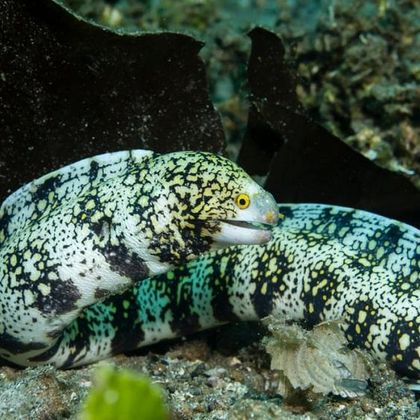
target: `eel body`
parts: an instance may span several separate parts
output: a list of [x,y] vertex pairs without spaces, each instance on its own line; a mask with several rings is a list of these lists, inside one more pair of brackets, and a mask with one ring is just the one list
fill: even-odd
[[244,171],[225,158],[208,153],[194,152],[181,152],[160,155],[149,151],[138,150],[112,153],[86,159],[46,175],[21,188],[6,199],[0,208],[0,357],[22,365],[27,365],[53,347],[63,337],[63,329],[79,316],[82,310],[111,295],[121,292],[138,281],[162,273],[193,259],[205,252],[236,244],[256,244],[268,241],[271,236],[270,229],[277,221],[277,206],[272,196],[255,183]]
[[79,318],[66,328],[56,345],[37,359],[37,363],[51,363],[61,367],[77,366],[95,361],[111,355],[232,321],[245,320],[257,320],[272,313],[288,320],[303,320],[310,326],[329,320],[339,320],[350,344],[367,350],[378,359],[387,360],[398,373],[418,380],[420,369],[419,353],[420,297],[419,283],[420,261],[420,232],[411,226],[370,213],[341,207],[312,204],[280,205],[280,219],[273,233],[273,239],[264,245],[235,246],[202,257],[169,273],[139,283],[132,289],[85,309]]

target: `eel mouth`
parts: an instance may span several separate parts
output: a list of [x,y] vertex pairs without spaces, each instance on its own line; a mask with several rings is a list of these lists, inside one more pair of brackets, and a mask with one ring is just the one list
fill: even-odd
[[218,220],[219,224],[219,230],[212,236],[216,247],[223,247],[232,245],[263,244],[267,242],[272,238],[274,225],[270,223],[266,223],[259,221],[250,221],[225,219],[223,220]]
[[261,231],[261,230],[265,231],[269,231],[273,229],[274,225],[272,224],[260,222],[256,222],[256,221],[252,222],[236,220],[232,220],[226,219],[228,220],[219,220],[220,222],[225,223],[238,227],[247,229],[251,229]]
[[226,219],[209,219],[205,221],[199,221],[200,224],[210,226],[215,224],[216,230],[211,233],[212,238],[213,240],[212,249],[219,249],[227,246],[236,245],[254,245],[267,243],[272,237],[275,224],[271,223],[266,223],[262,221],[250,221]]

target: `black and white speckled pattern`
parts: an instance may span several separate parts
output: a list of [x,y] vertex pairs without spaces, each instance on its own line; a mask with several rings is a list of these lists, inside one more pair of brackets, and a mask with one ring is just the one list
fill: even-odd
[[263,246],[237,246],[208,255],[164,275],[142,282],[119,296],[114,296],[85,310],[80,318],[68,327],[55,348],[35,361],[52,362],[59,366],[70,366],[88,363],[110,355],[235,320],[256,320],[270,314],[276,314],[290,320],[305,320],[309,326],[328,320],[343,320],[342,327],[350,344],[367,350],[380,360],[388,360],[397,372],[419,379],[420,325],[420,232],[413,227],[366,212],[331,206],[303,204],[280,206],[281,219],[274,231],[273,240]]
[[[81,310],[111,295],[122,291],[137,281],[166,271],[196,257],[204,252],[234,243],[263,242],[270,238],[270,233],[263,229],[237,228],[226,222],[239,220],[272,224],[277,220],[276,205],[272,197],[254,182],[232,162],[213,154],[196,152],[182,152],[160,155],[147,151],[138,150],[112,153],[89,158],[49,174],[23,187],[5,200],[0,209],[0,357],[22,364],[28,364],[28,359],[43,353],[54,345],[65,327],[78,316]],[[239,209],[235,199],[240,194],[247,194],[253,202],[249,209]]]

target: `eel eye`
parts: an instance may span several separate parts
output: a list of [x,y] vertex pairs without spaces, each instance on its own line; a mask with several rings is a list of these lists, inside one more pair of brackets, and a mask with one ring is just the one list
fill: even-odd
[[249,195],[242,193],[238,195],[235,200],[236,205],[241,209],[245,209],[249,207],[251,201]]

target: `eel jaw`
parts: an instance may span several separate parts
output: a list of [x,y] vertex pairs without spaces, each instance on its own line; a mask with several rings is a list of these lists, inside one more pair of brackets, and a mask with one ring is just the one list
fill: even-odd
[[214,244],[214,248],[217,249],[232,245],[241,245],[263,244],[269,241],[272,237],[272,233],[271,231],[274,226],[274,224],[257,221],[229,220],[219,220],[220,231],[213,235]]

